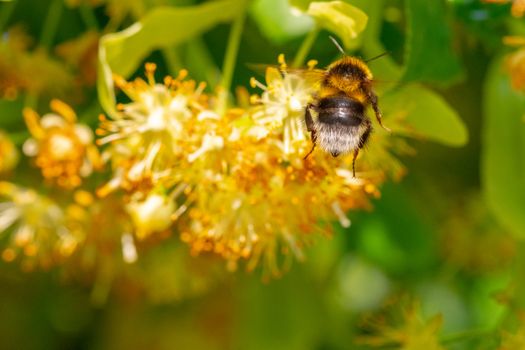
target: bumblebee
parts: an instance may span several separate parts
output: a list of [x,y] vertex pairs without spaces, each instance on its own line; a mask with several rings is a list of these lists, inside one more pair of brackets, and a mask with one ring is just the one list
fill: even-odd
[[[312,153],[317,145],[334,157],[343,154],[353,152],[353,174],[355,178],[355,161],[360,151],[366,144],[372,131],[372,124],[366,113],[367,106],[371,106],[379,125],[387,130],[382,123],[382,114],[378,105],[378,98],[372,87],[373,76],[365,61],[347,55],[334,62],[325,70],[319,70],[319,87],[312,97],[312,101],[305,108],[305,121],[308,133],[310,132],[313,145],[311,151],[303,158],[305,159]],[[331,38],[342,53],[345,53],[335,40]]]

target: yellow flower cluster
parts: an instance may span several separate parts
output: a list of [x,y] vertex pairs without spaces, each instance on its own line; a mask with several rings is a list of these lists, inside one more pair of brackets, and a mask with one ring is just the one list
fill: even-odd
[[109,144],[102,157],[110,160],[114,177],[97,191],[100,197],[121,188],[127,195],[127,209],[135,225],[137,238],[141,239],[165,230],[175,221],[182,240],[190,245],[192,253],[214,252],[226,259],[234,269],[239,260],[246,260],[249,271],[261,263],[269,274],[278,275],[282,265],[290,262],[292,257],[302,259],[304,246],[315,241],[317,236],[331,234],[330,221],[336,218],[344,228],[351,224],[345,213],[353,208],[366,208],[370,197],[378,196],[377,184],[385,178],[381,170],[358,169],[357,176],[352,176],[350,157],[334,158],[322,152],[316,152],[306,160],[302,159],[312,145],[303,123],[304,107],[311,95],[313,86],[299,75],[268,67],[265,84],[253,80],[252,84],[263,89],[262,95],[251,98],[254,104],[247,109],[231,108],[222,115],[214,111],[215,99],[204,92],[205,86],[185,79],[186,72],[182,70],[177,78],[166,77],[161,85],[154,80],[154,64],[146,64],[146,80],[138,79],[130,83],[117,76],[116,84],[131,99],[130,103],[118,105],[118,113],[110,118],[101,117],[99,145]]
[[13,261],[20,255],[23,259],[23,268],[31,269],[37,265],[45,267],[51,266],[54,261],[63,257],[71,255],[79,243],[79,239],[67,225],[66,216],[61,207],[51,200],[29,189],[25,189],[6,182],[0,182],[0,236],[4,237],[9,234],[9,242],[7,247],[2,251],[1,256],[4,261]]
[[217,112],[218,98],[206,92],[206,85],[186,78],[188,72],[181,70],[176,78],[166,76],[161,84],[155,80],[155,64],[146,64],[146,78],[129,81],[115,76],[116,86],[126,95],[129,102],[118,104],[114,115],[100,117],[96,144],[104,148],[99,153],[90,128],[77,122],[77,116],[69,106],[58,100],[51,100],[51,112],[41,117],[31,109],[24,109],[24,117],[32,136],[23,146],[24,153],[32,157],[49,183],[68,188],[79,188],[84,178],[107,162],[111,169],[110,179],[96,190],[97,198],[83,189],[77,190],[71,199],[61,198],[64,210],[50,199],[8,183],[2,183],[0,193],[6,200],[0,206],[0,234],[12,234],[12,242],[3,253],[4,260],[12,260],[22,252],[26,257],[36,256],[47,265],[56,255],[69,256],[79,246],[86,250],[114,252],[120,246],[124,262],[133,263],[138,257],[137,244],[144,240],[155,242],[170,235],[172,229],[179,233],[182,241],[188,244],[193,255],[211,253],[226,259],[230,268],[235,269],[241,260],[249,271],[262,264],[265,275],[276,276],[296,258],[302,260],[304,247],[331,233],[331,221],[336,220],[345,228],[351,225],[346,213],[353,209],[369,207],[369,198],[379,196],[378,187],[388,170],[370,166],[389,151],[378,133],[374,148],[362,154],[364,158],[378,156],[375,162],[360,162],[355,177],[352,173],[352,157],[334,157],[319,150],[304,160],[312,145],[304,124],[304,109],[316,87],[302,75],[287,70],[282,56],[281,69],[267,68],[265,83],[252,79],[252,86],[262,89],[261,94],[252,96],[251,103],[243,108],[232,107],[223,113]]
[[52,100],[50,105],[53,112],[45,115],[41,118],[36,112],[29,108],[24,109],[23,113],[27,126],[33,137],[25,142],[23,148],[25,154],[30,157],[35,157],[36,164],[42,171],[43,176],[47,179],[56,181],[60,186],[68,188],[80,186],[83,177],[89,176],[93,170],[101,167],[102,163],[97,149],[93,142],[94,136],[91,130],[88,126],[76,123],[77,117],[74,111],[66,104],[58,100]]

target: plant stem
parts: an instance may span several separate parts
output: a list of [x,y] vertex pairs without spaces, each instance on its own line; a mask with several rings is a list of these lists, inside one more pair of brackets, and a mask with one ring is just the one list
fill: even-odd
[[247,0],[243,0],[240,5],[242,8],[238,16],[234,21],[231,29],[222,70],[222,77],[219,86],[217,112],[222,115],[225,111],[228,103],[228,98],[235,68],[236,61],[246,15]]
[[79,11],[82,18],[87,27],[90,29],[98,31],[99,29],[99,25],[95,14],[92,7],[87,4],[84,2],[82,2],[79,7]]
[[303,65],[305,60],[311,49],[319,33],[319,28],[316,26],[310,31],[303,41],[293,61],[292,66],[293,67],[297,68]]
[[162,54],[168,68],[169,74],[175,77],[177,76],[179,71],[183,66],[180,56],[176,48],[174,47],[169,47],[161,50]]
[[200,80],[207,82],[212,89],[218,86],[221,75],[219,68],[214,61],[206,45],[202,39],[196,39],[187,43],[185,53],[185,57],[184,61],[189,71],[191,71],[194,78]]
[[16,0],[12,1],[13,2],[3,4],[2,7],[3,10],[0,13],[0,32],[3,33],[6,29],[9,19],[14,10],[16,6],[17,1]]
[[53,0],[48,10],[47,16],[43,26],[42,32],[39,43],[45,50],[49,50],[53,43],[54,38],[59,24],[63,8],[62,5],[63,0]]

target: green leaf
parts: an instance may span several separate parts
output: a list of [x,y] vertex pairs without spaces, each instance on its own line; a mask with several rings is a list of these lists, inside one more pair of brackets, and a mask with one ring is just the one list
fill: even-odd
[[418,84],[410,84],[394,90],[382,97],[380,102],[387,120],[385,123],[397,134],[415,137],[420,137],[441,143],[448,146],[459,147],[465,145],[468,140],[468,133],[465,125],[455,110],[448,105],[438,94]]
[[406,11],[408,20],[407,31],[405,61],[406,67],[402,80],[405,82],[412,82],[414,81],[445,84],[453,82],[460,78],[462,71],[457,58],[452,49],[451,44],[452,33],[447,23],[445,3],[441,0],[426,1],[416,0],[406,0]]
[[342,40],[344,47],[351,47],[354,41],[358,36],[366,28],[368,17],[365,13],[356,7],[348,4],[342,1],[332,1],[328,2],[311,2],[308,8],[307,13],[315,19],[320,27],[336,34]]
[[311,17],[302,13],[297,9],[292,8],[287,0],[255,0],[251,6],[250,13],[257,24],[263,35],[276,44],[280,44],[297,37],[303,35],[313,28],[314,23]]
[[140,63],[147,57],[150,52],[156,49],[171,47],[186,41],[204,32],[219,23],[230,21],[237,16],[242,9],[238,0],[219,0],[192,7],[158,7],[152,10],[138,22],[121,32],[108,34],[101,38],[99,53],[99,76],[97,84],[100,102],[106,112],[110,114],[114,113],[115,98],[113,90],[113,73],[126,77],[135,71]]
[[484,92],[484,111],[482,149],[482,171],[481,175],[484,194],[490,208],[505,227],[518,237],[525,238],[525,126],[524,118],[525,112],[525,97],[511,88],[509,77],[502,69],[502,59],[497,59],[493,63],[487,77]]

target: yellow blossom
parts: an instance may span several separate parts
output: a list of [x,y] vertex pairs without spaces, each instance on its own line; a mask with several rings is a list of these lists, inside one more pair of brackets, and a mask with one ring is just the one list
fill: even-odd
[[[194,146],[195,139],[200,136],[196,131],[197,119],[217,118],[214,114],[206,111],[207,97],[203,94],[204,84],[197,85],[193,80],[185,81],[186,71],[181,71],[177,78],[166,77],[163,85],[155,82],[154,73],[156,68],[154,64],[146,64],[147,82],[140,78],[130,83],[116,76],[116,83],[132,101],[127,104],[119,104],[119,113],[111,119],[101,118],[101,123],[97,133],[101,138],[97,141],[99,145],[110,144],[104,156],[111,159],[114,175],[113,179],[99,190],[99,195],[105,195],[118,188],[123,188],[132,192],[138,190],[148,192],[152,186],[173,173],[172,168],[183,158],[197,150]],[[179,179],[172,179],[177,184]]]
[[160,193],[151,192],[146,198],[142,199],[133,198],[126,206],[126,208],[134,224],[136,234],[139,239],[145,238],[154,232],[158,232],[166,230],[171,226],[172,222],[173,214],[175,211],[175,205],[173,196],[167,196]]
[[[356,177],[351,174],[352,157],[335,158],[320,151],[307,159],[302,159],[312,144],[303,122],[305,107],[314,86],[300,76],[269,68],[265,85],[253,83],[265,89],[260,97],[252,98],[256,104],[245,110],[233,108],[220,115],[210,109],[209,98],[203,91],[204,86],[184,79],[187,72],[182,71],[177,78],[166,77],[163,84],[157,84],[154,77],[155,65],[147,64],[146,69],[147,81],[139,79],[129,83],[117,77],[116,83],[131,99],[131,103],[118,105],[118,114],[109,119],[101,118],[99,144],[110,144],[104,153],[113,166],[113,178],[97,192],[103,196],[121,187],[128,192],[127,209],[135,225],[138,239],[149,236],[152,232],[166,230],[174,219],[182,240],[190,245],[192,254],[212,252],[225,258],[232,269],[243,259],[249,271],[261,264],[266,275],[277,275],[295,258],[304,259],[303,248],[320,237],[331,235],[331,225],[325,223],[336,219],[344,227],[351,226],[346,214],[348,210],[369,207],[369,198],[379,196],[378,186],[385,178],[383,170],[360,167]],[[164,195],[156,189],[167,189]]]
[[17,148],[15,146],[4,132],[0,131],[0,174],[11,171],[18,163],[19,156]]
[[266,73],[266,85],[263,84],[252,78],[251,82],[252,86],[262,88],[263,92],[259,98],[254,95],[253,101],[259,103],[258,107],[253,108],[251,115],[256,124],[250,129],[249,133],[257,138],[265,137],[268,132],[276,131],[282,134],[282,147],[285,154],[289,154],[295,152],[304,152],[307,145],[308,136],[304,124],[304,113],[305,107],[310,100],[314,88],[316,88],[303,77],[294,73],[287,73],[284,67],[282,71],[272,67],[268,67]]
[[93,133],[88,126],[76,123],[77,119],[75,112],[66,104],[58,100],[52,100],[50,105],[53,112],[45,115],[41,118],[36,112],[29,108],[24,109],[24,117],[29,130],[33,137],[24,142],[23,150],[26,155],[35,158],[36,164],[42,171],[43,176],[47,179],[54,180],[62,187],[75,187],[81,184],[81,178],[89,176],[93,170],[101,167],[101,162],[98,151],[93,142]]
[[57,258],[71,255],[80,241],[67,226],[64,212],[56,203],[32,190],[22,188],[7,182],[0,182],[0,236],[10,235],[8,246],[3,248],[2,257],[5,261],[12,261],[20,255],[24,261],[24,267],[31,268],[38,264],[48,268]]
[[345,213],[348,209],[368,207],[368,197],[376,194],[377,189],[371,180],[353,178],[351,172],[346,169],[333,169],[336,163],[330,159],[323,163],[312,160],[290,164],[282,160],[281,148],[271,143],[251,143],[247,137],[234,143],[230,141],[220,152],[211,153],[201,159],[203,169],[201,180],[189,195],[192,205],[181,226],[181,238],[190,244],[194,253],[210,251],[217,253],[230,261],[230,266],[235,267],[239,259],[249,260],[247,268],[251,270],[261,263],[268,275],[279,275],[282,266],[281,260],[288,264],[292,257],[303,259],[303,246],[314,243],[319,235],[331,235],[331,227],[320,222],[338,219],[343,227],[348,227],[350,222]]
[[369,207],[369,197],[378,196],[377,186],[385,177],[381,171],[361,170],[356,178],[352,176],[350,157],[335,158],[320,152],[304,161],[304,155],[312,145],[303,122],[304,109],[313,88],[312,83],[299,76],[269,68],[265,85],[252,80],[253,85],[264,88],[262,96],[253,98],[255,105],[242,114],[232,109],[221,118],[222,125],[213,128],[225,143],[199,158],[192,166],[192,171],[186,177],[188,183],[193,185],[187,197],[191,207],[179,226],[182,240],[190,244],[194,253],[215,252],[229,261],[230,267],[235,268],[239,260],[246,260],[249,271],[261,263],[266,275],[279,275],[283,266],[287,267],[293,258],[304,259],[303,246],[314,243],[318,237],[332,234],[330,226],[321,223],[337,219],[343,227],[351,226],[346,214],[347,210]]
[[115,266],[118,262],[133,263],[138,259],[138,252],[133,235],[133,224],[122,203],[122,198],[115,196],[110,196],[99,198],[90,192],[78,189],[74,194],[74,200],[65,209],[68,226],[78,232],[77,236],[82,237],[82,248],[76,258],[79,264],[70,264],[91,273],[93,269],[101,268],[100,265],[110,264]]

